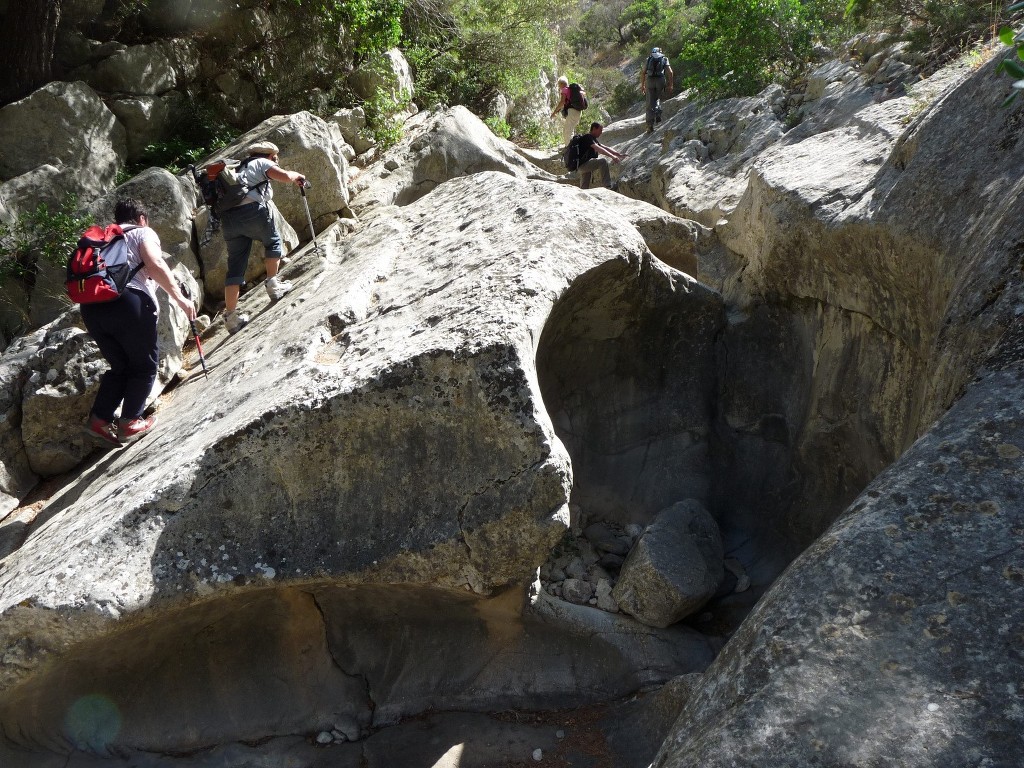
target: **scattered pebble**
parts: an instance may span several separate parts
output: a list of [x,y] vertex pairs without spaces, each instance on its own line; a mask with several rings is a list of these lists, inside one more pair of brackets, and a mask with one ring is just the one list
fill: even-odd
[[538,748],[533,751],[532,756],[534,761],[540,762],[543,758],[543,754],[542,749]]

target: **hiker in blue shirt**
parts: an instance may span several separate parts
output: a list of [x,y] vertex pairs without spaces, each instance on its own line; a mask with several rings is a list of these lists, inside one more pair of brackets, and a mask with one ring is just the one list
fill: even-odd
[[[80,305],[83,323],[110,367],[102,376],[85,432],[108,447],[122,445],[140,438],[156,424],[156,416],[142,417],[156,378],[158,367],[157,325],[158,313],[156,286],[162,288],[185,314],[187,319],[195,320],[195,306],[182,292],[163,258],[159,237],[149,226],[148,212],[140,202],[130,198],[117,201],[115,208],[115,220],[125,232],[128,264],[135,272],[121,296],[113,301]],[[115,422],[115,413],[119,407],[120,419]]]
[[277,277],[283,252],[283,244],[273,217],[271,180],[303,185],[306,179],[302,174],[281,168],[277,163],[279,148],[269,141],[261,141],[248,146],[248,156],[239,172],[249,190],[243,203],[224,211],[221,215],[222,230],[228,253],[228,267],[224,290],[225,306],[224,322],[229,333],[234,334],[248,323],[249,317],[238,314],[237,305],[241,286],[245,281],[245,274],[253,241],[258,239],[265,247],[266,291],[273,302],[279,300],[292,288],[292,284]]
[[646,97],[646,125],[648,134],[653,132],[655,124],[661,120],[662,109],[661,100],[663,95],[672,93],[674,75],[668,59],[658,47],[654,46],[641,71],[641,78],[640,83],[641,91]]

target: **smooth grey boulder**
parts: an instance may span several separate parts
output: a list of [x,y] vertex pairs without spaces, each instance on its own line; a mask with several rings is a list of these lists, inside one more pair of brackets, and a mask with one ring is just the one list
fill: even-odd
[[360,106],[338,110],[332,114],[330,121],[338,126],[346,143],[352,147],[356,154],[361,154],[371,148],[375,144],[366,129],[367,125],[365,110]]
[[[183,78],[172,55],[173,50],[166,42],[129,46],[96,63],[78,70],[74,74],[77,78],[83,80],[99,92],[127,94],[141,96],[156,96],[175,88]],[[191,60],[198,58],[193,50]]]
[[156,96],[136,95],[108,99],[108,106],[125,128],[127,141],[127,158],[129,162],[136,162],[145,154],[147,147],[160,141],[167,135],[170,125],[184,113],[188,97],[177,91],[171,91],[165,94]]
[[397,99],[403,95],[411,99],[416,93],[410,65],[399,49],[395,48],[387,51],[377,59],[376,67],[361,67],[353,71],[348,77],[348,82],[352,89],[362,100],[371,100],[377,96],[378,91],[382,91]]
[[76,180],[75,190],[81,199],[89,198],[112,186],[117,172],[126,158],[126,139],[124,129],[96,92],[82,82],[52,82],[25,98],[0,108],[0,143],[5,149],[0,155],[0,179],[6,180],[29,172],[43,165],[51,165],[74,171]]
[[0,354],[0,449],[0,517],[4,516],[16,507],[19,501],[37,483],[38,477],[31,469],[21,433],[22,411],[22,392],[27,377],[28,361],[36,353],[46,332],[43,328],[32,333],[18,337]]
[[520,156],[511,143],[496,137],[484,123],[465,108],[458,106],[447,110],[419,113],[404,124],[404,139],[363,171],[352,183],[352,208],[360,217],[365,212],[381,213],[388,205],[406,205],[417,200],[445,181],[469,174],[496,171],[524,178],[538,173],[539,169]]
[[715,593],[724,575],[722,539],[716,521],[699,502],[691,499],[676,504],[660,512],[636,543],[624,562],[612,595],[620,609],[647,625],[658,627],[667,627],[700,609]]
[[[690,630],[648,630],[626,617],[578,606],[589,617],[570,621],[561,600],[555,614],[524,610],[521,595],[568,525],[571,459],[545,412],[538,366],[558,362],[561,347],[550,342],[539,361],[535,350],[546,326],[585,313],[596,322],[595,297],[617,291],[602,324],[606,338],[665,313],[721,315],[713,294],[652,257],[628,221],[571,188],[489,172],[447,182],[421,201],[370,221],[344,242],[326,238],[326,259],[306,251],[285,270],[297,288],[276,305],[255,291],[241,299],[254,318],[243,332],[209,345],[210,378],[192,378],[164,398],[158,430],[54,497],[0,573],[3,716],[37,712],[24,737],[37,748],[67,728],[57,714],[98,679],[166,670],[117,705],[132,716],[117,742],[119,748],[184,749],[296,730],[295,722],[329,725],[340,707],[378,722],[444,706],[484,709],[515,700],[534,706],[567,706],[582,690],[602,698],[703,668],[714,652],[706,639]],[[190,690],[206,690],[212,674],[225,697],[205,696],[201,708],[170,683],[182,654],[189,659]],[[479,655],[466,654],[468,633],[451,632],[451,604],[487,627]],[[567,253],[548,236],[568,216],[584,222],[588,246]],[[326,635],[334,659],[313,653],[329,674],[310,673],[294,650]],[[435,604],[414,589],[399,611],[388,601],[404,599],[397,583],[440,589],[445,597]],[[382,638],[409,639],[421,657],[395,653],[381,653]],[[286,618],[292,609],[331,626],[327,634]],[[216,617],[218,641],[206,646],[197,630]],[[364,680],[362,659],[379,670],[351,690],[343,670]],[[266,691],[255,710],[239,679]],[[480,598],[508,594],[500,609],[486,610]],[[393,624],[397,614],[409,619],[415,632]],[[435,635],[423,627],[434,618],[442,629]],[[581,653],[592,662],[566,664]],[[693,328],[713,332],[715,321]],[[661,369],[656,357],[640,364]]]

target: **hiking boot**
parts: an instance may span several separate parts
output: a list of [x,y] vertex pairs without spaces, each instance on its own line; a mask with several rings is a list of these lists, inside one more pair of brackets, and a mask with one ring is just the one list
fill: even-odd
[[647,134],[652,134],[654,130],[654,128],[652,124],[647,124],[646,133]]
[[246,315],[239,314],[237,310],[233,310],[225,313],[224,318],[224,324],[229,334],[234,334],[243,328],[249,321],[249,317]]
[[139,439],[156,425],[156,418],[153,414],[152,416],[130,420],[120,420],[118,426],[118,433],[121,443],[126,444],[131,443]]
[[265,283],[266,290],[271,300],[275,302],[279,300],[288,292],[293,288],[292,283],[281,280],[276,276],[266,280]]
[[87,435],[101,441],[108,447],[120,447],[121,443],[118,437],[117,430],[113,422],[107,422],[95,416],[91,416],[84,430]]
[[662,119],[662,111],[661,107],[657,107],[655,111],[655,121],[656,123],[660,123]]

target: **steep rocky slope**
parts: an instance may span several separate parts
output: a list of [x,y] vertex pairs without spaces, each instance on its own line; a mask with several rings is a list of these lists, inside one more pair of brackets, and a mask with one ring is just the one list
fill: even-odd
[[[499,727],[507,752],[465,746],[487,713],[604,704],[675,679],[616,727],[595,717],[595,740],[634,739],[614,765],[1012,765],[1020,753],[1021,548],[1022,364],[1018,107],[999,108],[1008,86],[987,67],[950,69],[920,87],[930,100],[894,95],[882,59],[869,69],[853,58],[826,64],[809,78],[804,123],[787,131],[778,91],[702,107],[674,98],[653,138],[632,119],[609,127],[605,137],[630,154],[615,173],[619,191],[580,191],[535,165],[461,109],[416,116],[404,142],[356,173],[326,173],[323,200],[347,199],[351,218],[334,222],[286,268],[298,289],[274,306],[256,291],[242,299],[258,317],[237,337],[210,329],[210,378],[191,377],[164,396],[161,431],[123,453],[95,456],[44,507],[3,521],[9,552],[0,564],[0,716],[4,764],[35,766],[390,765],[412,753],[432,764],[496,766],[529,761],[535,743],[541,764],[593,765],[595,757],[538,729]],[[635,530],[656,555],[669,508],[682,501],[707,513],[717,531],[691,525],[681,551],[721,553],[729,567],[710,563],[688,582],[666,579],[681,595],[711,573],[720,587],[682,621],[660,630],[628,601],[590,603],[582,589],[624,576],[639,558],[593,561],[633,538],[594,533]],[[47,382],[71,413],[90,397],[88,384],[45,362],[60,349],[79,366],[89,359],[72,314],[5,354],[6,445],[25,450],[28,381]],[[409,717],[448,709],[476,714],[431,722],[441,742],[408,747]],[[283,133],[300,138],[334,133],[300,116]],[[305,212],[281,206],[299,232]],[[682,713],[654,757],[674,712]]]

